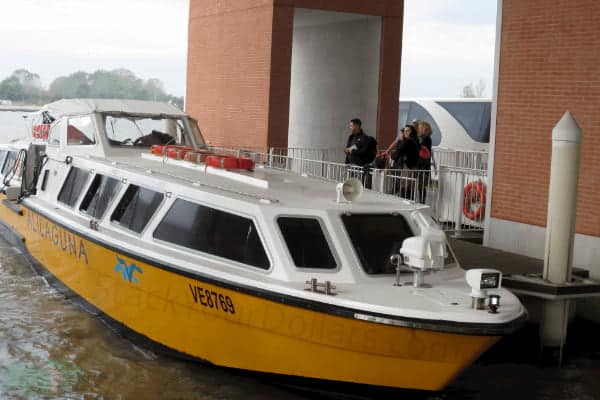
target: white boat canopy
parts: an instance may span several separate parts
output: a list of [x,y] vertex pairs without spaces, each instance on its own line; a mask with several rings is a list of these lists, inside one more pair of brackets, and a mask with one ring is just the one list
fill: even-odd
[[140,100],[122,99],[63,99],[46,105],[40,110],[49,112],[56,118],[63,116],[89,114],[97,112],[104,113],[123,113],[143,116],[146,115],[160,115],[172,117],[182,117],[186,115],[184,112],[175,106],[167,103]]

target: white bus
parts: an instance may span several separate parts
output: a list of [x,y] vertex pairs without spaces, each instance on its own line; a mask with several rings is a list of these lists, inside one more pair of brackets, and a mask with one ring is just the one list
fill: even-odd
[[433,146],[454,150],[475,151],[487,151],[490,133],[491,111],[491,99],[476,98],[472,99],[418,99],[404,98],[400,100],[399,123],[400,127],[410,123],[414,120],[423,120],[429,122],[433,132],[432,136]]

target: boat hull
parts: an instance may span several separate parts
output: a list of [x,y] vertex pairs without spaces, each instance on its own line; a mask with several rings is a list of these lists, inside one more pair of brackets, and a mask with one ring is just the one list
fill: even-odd
[[108,246],[58,224],[30,207],[21,206],[20,212],[0,204],[0,219],[22,238],[29,254],[63,285],[116,322],[154,342],[187,356],[221,366],[252,371],[336,381],[410,389],[440,390],[498,340],[499,336],[461,334],[374,323],[309,307],[290,304],[283,295],[279,299],[244,290],[203,277],[181,272],[158,261],[154,262]]

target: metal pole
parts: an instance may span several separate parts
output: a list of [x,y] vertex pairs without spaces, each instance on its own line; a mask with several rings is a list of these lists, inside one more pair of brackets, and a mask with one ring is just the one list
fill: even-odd
[[455,236],[460,237],[462,233],[462,214],[464,203],[464,190],[466,178],[465,174],[463,172],[455,171],[455,175],[456,177],[455,182],[460,182],[458,186],[454,188],[455,192],[455,199],[457,207],[455,209]]

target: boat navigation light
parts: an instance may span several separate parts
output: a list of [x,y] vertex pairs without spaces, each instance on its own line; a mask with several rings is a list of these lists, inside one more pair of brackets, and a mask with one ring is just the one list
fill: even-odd
[[489,296],[488,303],[489,301],[488,307],[489,305],[490,310],[489,312],[493,314],[497,314],[498,313],[498,309],[500,305],[500,296],[496,294],[494,294]]
[[359,199],[362,194],[364,190],[363,185],[361,181],[355,178],[351,178],[342,183],[338,183],[336,186],[336,191],[337,195],[336,200],[337,204],[342,202],[342,197],[348,202],[353,202]]
[[[501,286],[502,274],[500,271],[492,269],[472,269],[466,272],[466,280],[469,286],[471,287],[472,307],[479,310],[484,308],[485,300],[488,298],[487,289],[499,289]],[[497,304],[499,307],[499,295],[497,299],[493,300],[490,299],[490,304],[497,300]]]

